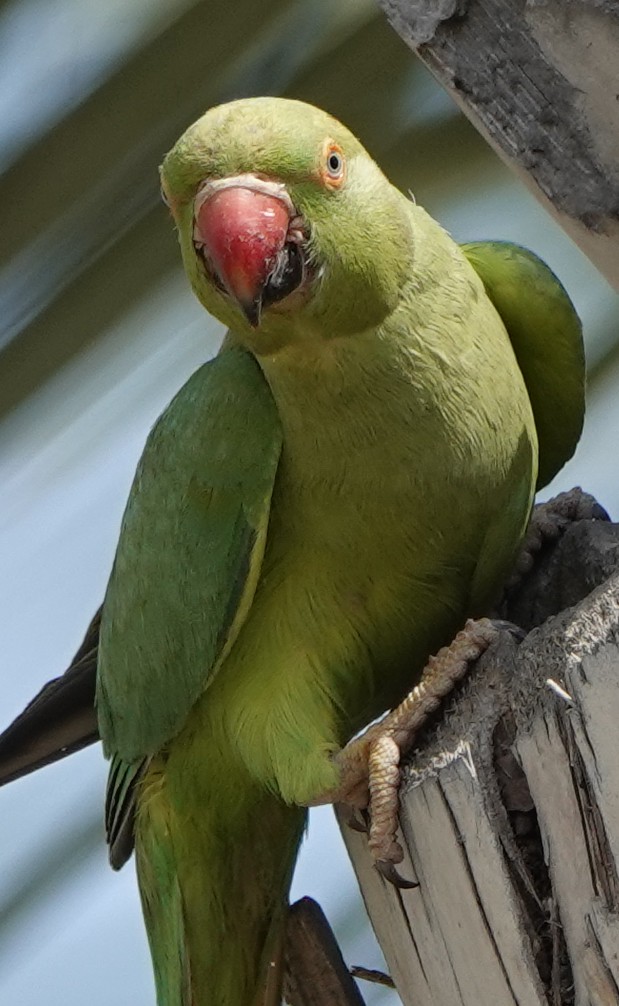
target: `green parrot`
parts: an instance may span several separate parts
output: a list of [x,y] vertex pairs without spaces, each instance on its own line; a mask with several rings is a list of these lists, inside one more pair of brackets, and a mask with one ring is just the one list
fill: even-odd
[[[546,484],[573,452],[583,423],[584,369],[580,323],[559,281],[533,254],[510,244],[481,243],[460,247],[419,207],[391,185],[352,133],[329,115],[299,101],[256,97],[213,108],[184,133],[161,165],[162,193],[176,224],[185,269],[196,296],[228,329],[219,354],[190,377],[151,431],[130,494],[99,624],[80,652],[80,688],[98,647],[96,698],[98,729],[111,764],[105,813],[111,862],[118,869],[135,849],[140,890],[153,961],[159,1006],[273,1006],[281,1000],[282,946],[289,885],[309,806],[341,787],[338,753],[362,726],[399,702],[416,682],[429,656],[496,598],[524,535],[536,487]],[[81,744],[73,727],[38,752],[39,765]],[[94,739],[92,718],[84,715],[82,744]]]

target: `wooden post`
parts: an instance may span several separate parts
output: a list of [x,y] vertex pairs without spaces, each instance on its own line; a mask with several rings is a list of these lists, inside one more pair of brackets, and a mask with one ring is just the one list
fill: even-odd
[[[419,881],[418,889],[400,891],[384,881],[372,867],[365,838],[340,823],[373,924],[404,1005],[421,1006],[619,1006],[619,526],[589,521],[572,526],[556,549],[548,553],[527,585],[510,604],[508,614],[529,626],[543,621],[519,646],[508,633],[481,660],[444,715],[421,737],[418,751],[405,770],[401,794],[401,836],[407,857],[400,872]],[[555,615],[567,595],[571,603],[587,594],[576,606]]]
[[379,0],[394,28],[417,53],[474,124],[615,287],[619,288],[619,6],[615,0]]

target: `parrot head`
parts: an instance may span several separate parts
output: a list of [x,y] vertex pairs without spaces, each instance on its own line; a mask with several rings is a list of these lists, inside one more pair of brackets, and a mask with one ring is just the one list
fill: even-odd
[[412,269],[411,225],[404,197],[392,187],[356,138],[330,115],[302,102],[276,98],[255,98],[236,101],[211,109],[185,132],[164,160],[161,170],[162,193],[177,225],[184,263],[195,293],[208,311],[234,331],[256,353],[269,352],[300,338],[326,338],[376,327],[397,303],[402,285]]

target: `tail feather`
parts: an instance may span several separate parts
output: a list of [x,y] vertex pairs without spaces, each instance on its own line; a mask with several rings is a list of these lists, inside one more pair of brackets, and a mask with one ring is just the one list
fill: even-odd
[[100,615],[98,610],[89,627],[83,642],[66,672],[61,676],[47,683],[24,710],[0,736],[0,785],[10,782],[96,742],[99,738],[95,707],[96,668]]
[[[141,896],[155,973],[158,1006],[279,1006],[281,999],[284,930],[291,876],[307,813],[301,808],[288,806],[272,794],[243,788],[242,780],[229,777],[211,793],[193,785],[184,792],[191,793],[189,806],[168,777],[164,759],[153,759],[138,786],[136,825],[136,853]],[[222,812],[217,798],[223,794],[224,802],[233,795],[236,813]]]
[[140,839],[136,844],[136,858],[142,907],[150,945],[157,991],[157,1006],[195,1006],[191,990],[191,979],[185,934],[182,893],[174,864],[170,840],[170,821],[163,801],[157,798],[163,783],[162,775],[151,772],[142,796],[147,800],[154,796],[151,806],[156,806],[159,810],[157,826],[148,826],[139,828]]

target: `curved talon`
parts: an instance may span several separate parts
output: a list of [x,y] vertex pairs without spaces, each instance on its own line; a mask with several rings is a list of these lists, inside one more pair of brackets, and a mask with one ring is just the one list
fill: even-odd
[[383,878],[397,888],[402,890],[413,889],[419,886],[419,882],[408,880],[402,877],[392,862],[378,859],[374,865]]
[[366,813],[353,806],[342,805],[346,806],[345,815],[345,822],[350,829],[363,834],[368,834],[369,830],[369,822]]
[[590,515],[592,519],[601,520],[610,523],[611,519],[607,511],[595,500],[592,506]]
[[352,814],[351,817],[347,822],[348,827],[353,830],[359,833],[367,835],[369,831],[368,826],[362,821],[357,818]]
[[519,626],[511,621],[497,618],[488,619],[497,631],[506,631],[510,633],[517,642],[521,642],[526,638],[527,632]]

